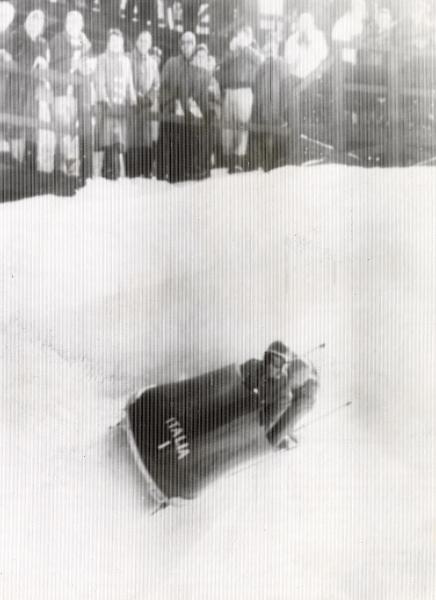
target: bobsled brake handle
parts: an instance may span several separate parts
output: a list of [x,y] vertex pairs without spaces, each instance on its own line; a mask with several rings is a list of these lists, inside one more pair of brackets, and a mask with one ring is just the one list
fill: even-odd
[[302,357],[308,357],[317,351],[325,348],[326,347],[326,343],[324,342],[310,349],[303,353]]

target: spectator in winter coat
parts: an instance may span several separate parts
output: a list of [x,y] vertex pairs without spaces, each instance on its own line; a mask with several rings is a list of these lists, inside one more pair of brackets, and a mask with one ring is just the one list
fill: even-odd
[[210,54],[206,44],[203,43],[198,45],[192,60],[192,65],[203,69],[212,74],[211,75],[208,91],[208,114],[210,119],[220,117],[220,90],[218,82],[215,76],[216,64],[216,59]]
[[82,82],[87,68],[87,58],[91,50],[91,44],[83,32],[84,22],[81,13],[73,10],[66,15],[64,31],[56,35],[50,42],[50,57],[52,69],[60,75],[54,83],[54,121],[60,132],[58,142],[59,170],[68,176],[77,177],[79,173],[79,157],[77,127],[77,118],[78,114],[77,95],[81,86],[75,84]]
[[287,449],[295,443],[294,429],[299,420],[312,409],[315,402],[318,385],[318,376],[312,365],[291,352],[287,346],[279,341],[271,343],[266,351],[262,360],[252,359],[241,365],[241,374],[243,383],[251,393],[258,397],[259,415],[260,425],[264,428],[266,437],[272,445],[280,449]]
[[129,177],[136,177],[140,176],[151,177],[153,158],[152,150],[158,136],[158,122],[149,120],[152,112],[158,112],[159,105],[160,76],[158,66],[154,58],[149,54],[152,44],[151,32],[145,31],[138,35],[135,47],[130,56],[132,68],[133,80],[137,98],[137,106],[131,113],[129,123],[129,130],[128,149],[126,155],[126,172]]
[[[10,2],[0,2],[0,113],[10,113],[15,102],[11,95],[10,83],[11,79],[11,71],[14,67],[13,54],[13,42],[12,25],[15,15],[15,9]],[[9,142],[9,129],[5,123],[0,122],[0,153],[9,153],[10,149]]]
[[[211,74],[208,70],[199,68],[192,65],[192,60],[195,54],[196,42],[195,34],[186,31],[180,38],[180,55],[169,59],[164,66],[161,78],[161,104],[163,112],[171,117],[172,123],[162,123],[160,138],[160,161],[163,157],[165,171],[170,182],[174,182],[192,179],[202,179],[209,174],[202,161],[206,135],[205,124],[205,118],[208,106],[208,91],[211,78]],[[174,122],[174,117],[183,117],[181,121]]]
[[[50,60],[48,43],[43,36],[45,29],[46,21],[44,11],[37,9],[30,12],[25,19],[22,29],[19,29],[14,37],[14,56],[21,71],[26,70],[30,72],[32,68],[40,68],[46,71]],[[22,79],[24,84],[26,79]]]
[[262,62],[262,58],[259,52],[253,48],[254,42],[251,27],[246,27],[237,32],[230,44],[230,50],[223,60],[218,70],[218,79],[223,96],[222,117],[222,138],[223,150],[227,158],[230,173],[243,171],[247,166],[246,156],[249,136],[248,126],[251,117],[253,102],[253,87],[257,70]]
[[286,130],[280,131],[284,123],[284,118],[282,86],[284,81],[289,75],[289,69],[287,63],[279,55],[279,41],[272,37],[263,48],[264,62],[258,69],[253,87],[254,97],[252,120],[253,124],[271,130],[251,133],[250,138],[250,150],[252,168],[262,167],[266,172],[286,163],[287,143]]
[[214,75],[216,67],[216,62],[214,57],[210,55],[206,44],[201,44],[197,46],[192,62],[193,66],[202,69],[211,74],[208,90],[208,104],[204,116],[206,127],[205,136],[207,144],[205,151],[208,155],[201,154],[200,159],[205,161],[203,167],[205,172],[209,171],[213,156],[216,164],[217,156],[221,148],[220,139],[220,132],[217,126],[218,119],[220,119],[221,110],[220,101],[220,92],[219,85]]
[[356,80],[360,83],[387,85],[388,81],[389,58],[392,47],[393,36],[396,26],[391,12],[388,7],[380,6],[376,8],[372,19],[368,20],[358,48],[357,57]]
[[45,28],[45,14],[40,10],[34,10],[26,17],[23,28],[18,31],[14,40],[14,56],[19,73],[15,79],[17,104],[16,112],[25,117],[31,117],[40,121],[41,127],[23,131],[25,138],[24,157],[26,166],[32,170],[48,172],[53,171],[54,149],[54,133],[43,126],[50,125],[53,100],[52,88],[48,79],[49,53],[48,43],[43,36]]
[[103,159],[102,176],[109,179],[116,179],[120,177],[121,171],[120,155],[125,151],[127,140],[128,117],[130,109],[137,104],[131,64],[129,58],[124,51],[124,40],[122,32],[117,29],[110,29],[108,36],[107,52],[98,57],[96,72],[96,96],[98,108],[97,127],[96,137],[98,150],[103,150],[104,154]]

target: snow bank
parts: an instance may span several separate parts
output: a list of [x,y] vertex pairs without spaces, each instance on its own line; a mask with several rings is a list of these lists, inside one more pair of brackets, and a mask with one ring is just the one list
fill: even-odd
[[[436,327],[434,307],[436,248],[433,188],[436,178],[431,169],[372,171],[331,166],[227,177],[218,172],[212,181],[172,186],[154,181],[93,182],[75,198],[45,197],[2,206],[0,225],[0,350],[2,399],[0,403],[0,589],[2,597],[135,600],[141,598],[295,598],[333,600],[380,598],[429,599],[434,588],[435,392],[433,369]],[[270,460],[218,484],[184,509],[164,511],[150,518],[142,484],[115,425],[128,393],[142,385],[194,373],[258,353],[275,337],[285,337],[299,351],[325,341],[328,350],[314,357],[324,380],[317,413],[353,398],[353,408],[305,430],[299,450]]]

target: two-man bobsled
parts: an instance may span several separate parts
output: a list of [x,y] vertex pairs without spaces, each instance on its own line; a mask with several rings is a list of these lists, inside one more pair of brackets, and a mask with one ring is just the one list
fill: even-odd
[[296,441],[292,433],[298,419],[313,406],[318,385],[317,374],[312,365],[293,354],[280,342],[273,342],[266,351],[263,360],[251,360],[241,365],[230,365],[191,379],[147,388],[135,396],[127,405],[123,424],[136,462],[148,485],[149,492],[159,505],[166,505],[178,499],[192,499],[209,483],[243,462],[250,461],[272,450],[289,448]]

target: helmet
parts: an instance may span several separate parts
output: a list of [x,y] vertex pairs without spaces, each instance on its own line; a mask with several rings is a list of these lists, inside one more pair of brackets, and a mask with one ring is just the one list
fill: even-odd
[[272,355],[277,356],[281,358],[287,363],[293,356],[293,354],[287,346],[283,342],[279,341],[275,341],[270,344],[265,353],[265,355]]

